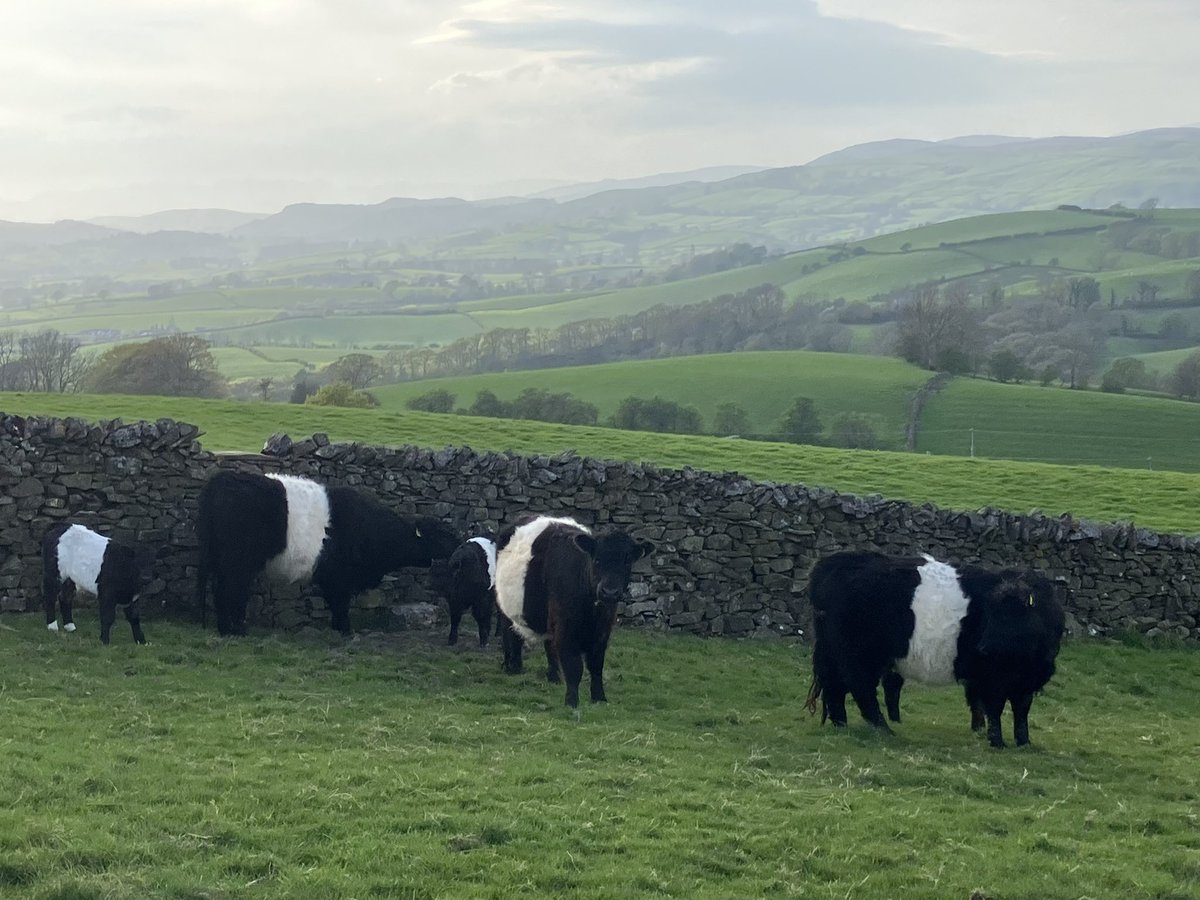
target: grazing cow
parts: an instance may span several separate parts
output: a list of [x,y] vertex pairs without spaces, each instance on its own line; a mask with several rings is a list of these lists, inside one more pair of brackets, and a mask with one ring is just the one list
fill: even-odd
[[496,542],[489,537],[474,537],[460,545],[445,563],[435,562],[430,569],[435,589],[447,599],[450,614],[451,626],[448,642],[451,646],[457,643],[460,622],[465,611],[470,610],[477,624],[480,647],[486,647],[495,606]]
[[566,705],[577,708],[584,659],[590,675],[591,701],[606,702],[603,680],[604,658],[616,616],[617,604],[627,589],[633,563],[652,551],[652,546],[615,529],[596,535],[572,519],[541,516],[509,526],[498,540],[496,595],[505,626],[503,630],[504,670],[512,675],[522,671],[522,643],[544,641],[550,682],[558,683],[560,666],[566,677]]
[[822,723],[828,716],[836,726],[846,726],[845,694],[850,692],[867,723],[890,733],[879,707],[876,690],[882,678],[889,718],[900,722],[899,697],[905,678],[930,683],[963,682],[973,730],[982,729],[986,718],[988,740],[994,748],[1004,747],[1000,718],[1006,703],[1012,703],[1016,744],[1028,744],[1028,714],[1034,696],[1052,677],[1064,627],[1064,615],[1050,580],[1031,570],[1014,568],[992,571],[970,566],[958,570],[931,557],[894,558],[873,552],[848,551],[831,555],[817,562],[810,575],[810,596],[814,617],[813,682],[806,705],[814,714],[818,698],[822,706]]
[[97,597],[101,624],[101,641],[110,644],[110,633],[118,606],[122,606],[136,643],[145,644],[146,640],[140,624],[138,593],[142,584],[142,560],[132,547],[103,536],[80,524],[61,523],[50,528],[44,536],[42,544],[43,576],[43,596],[48,630],[58,631],[57,608],[61,604],[64,632],[74,632],[72,601],[76,589]]
[[255,576],[264,570],[271,579],[290,583],[311,580],[319,587],[331,613],[332,628],[350,634],[349,607],[352,596],[379,584],[385,574],[406,566],[428,566],[433,560],[448,558],[460,541],[452,528],[432,517],[398,515],[371,496],[350,487],[328,487],[303,477],[222,471],[211,477],[201,491],[197,527],[199,546],[197,599],[207,626],[206,594],[210,578],[214,583],[214,600],[219,634],[245,634],[247,601]]

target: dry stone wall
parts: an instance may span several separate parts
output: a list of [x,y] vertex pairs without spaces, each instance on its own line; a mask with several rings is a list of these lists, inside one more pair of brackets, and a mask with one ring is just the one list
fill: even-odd
[[[133,424],[0,416],[0,609],[16,611],[40,609],[40,537],[51,523],[70,518],[117,538],[154,545],[160,553],[145,600],[147,616],[157,611],[194,619],[195,511],[200,486],[221,467],[294,473],[370,491],[399,511],[432,514],[454,522],[464,531],[498,527],[528,511],[570,514],[589,526],[618,525],[655,544],[657,552],[637,566],[629,598],[620,611],[622,622],[707,635],[759,636],[807,632],[806,572],[818,556],[838,549],[870,547],[897,553],[927,552],[953,562],[1036,566],[1065,585],[1068,609],[1083,629],[1125,629],[1197,639],[1200,610],[1200,544],[1194,539],[1128,527],[985,510],[960,512],[797,485],[756,482],[740,476],[582,458],[569,451],[550,457],[475,452],[465,448],[432,450],[331,443],[321,434],[296,442],[274,440],[277,456],[212,454],[201,447],[197,427],[168,420]],[[410,569],[358,601],[356,624],[380,627],[393,620],[393,607],[415,601],[436,602],[426,589],[427,573]],[[328,619],[319,597],[309,590],[265,588],[254,613],[261,624],[287,628]]]

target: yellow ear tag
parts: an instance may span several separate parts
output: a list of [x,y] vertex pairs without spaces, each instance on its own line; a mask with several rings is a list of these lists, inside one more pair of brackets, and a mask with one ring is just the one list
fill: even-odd
[[1034,606],[1034,596],[1031,592],[1028,599],[1028,604],[1030,607]]

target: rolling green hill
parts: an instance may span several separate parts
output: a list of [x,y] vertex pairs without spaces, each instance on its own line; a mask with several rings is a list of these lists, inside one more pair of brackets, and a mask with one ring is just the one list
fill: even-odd
[[1073,391],[1029,385],[1015,385],[960,378],[954,380],[925,406],[916,450],[938,454],[970,454],[973,431],[975,456],[1045,462],[1065,462],[1146,469],[1150,468],[1200,472],[1200,408],[1196,404],[1162,398]]
[[1055,465],[889,452],[841,451],[825,448],[714,438],[663,435],[456,416],[174,398],[29,394],[0,394],[0,410],[13,413],[99,418],[154,419],[165,416],[198,424],[206,434],[200,439],[208,449],[257,451],[270,433],[283,430],[296,438],[321,430],[336,440],[355,440],[384,445],[468,446],[481,450],[552,454],[568,449],[597,458],[644,461],[675,468],[687,465],[714,471],[738,471],[752,478],[828,486],[847,492],[934,503],[956,510],[990,506],[1024,512],[1037,508],[1050,516],[1065,512],[1102,521],[1128,521],[1164,531],[1200,532],[1200,475],[1174,472]]
[[[780,418],[797,396],[812,397],[826,426],[840,411],[869,414],[885,449],[902,449],[913,396],[931,373],[891,358],[794,351],[712,355],[427,380],[380,387],[373,390],[385,409],[399,411],[409,398],[442,388],[456,395],[456,407],[468,408],[480,390],[490,390],[503,400],[510,400],[527,387],[568,392],[597,406],[602,421],[612,414],[621,400],[631,395],[647,398],[655,395],[698,408],[708,425],[718,404],[734,402],[746,410],[756,434],[775,434]],[[928,401],[923,411],[916,450],[946,455],[970,455],[972,430],[976,457],[1057,463],[1200,472],[1200,406],[1165,398],[1077,391],[1026,384],[1002,384],[984,379],[957,378]]]
[[745,409],[755,435],[776,434],[779,420],[798,397],[811,397],[826,423],[838,412],[853,411],[870,415],[879,425],[878,434],[888,448],[902,449],[912,396],[931,374],[897,359],[797,351],[721,354],[439,379],[382,386],[371,390],[386,410],[402,411],[406,400],[434,389],[445,389],[456,395],[458,408],[468,408],[480,390],[490,390],[503,400],[511,400],[527,387],[568,393],[597,406],[602,421],[611,416],[626,396],[660,397],[696,407],[709,425],[719,404],[735,403]]

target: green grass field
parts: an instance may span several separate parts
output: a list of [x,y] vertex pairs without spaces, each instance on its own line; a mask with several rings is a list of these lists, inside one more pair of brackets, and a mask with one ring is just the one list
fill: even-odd
[[1193,754],[1200,655],[1193,649],[1142,649],[1109,642],[1069,643],[1059,658],[1059,673],[1032,707],[1030,748],[995,751],[971,731],[958,689],[907,689],[896,737],[881,737],[856,720],[844,732],[821,726],[802,709],[810,668],[808,648],[791,644],[673,637],[622,629],[614,635],[606,673],[610,702],[572,716],[536,661],[522,677],[501,674],[498,650],[444,647],[444,633],[362,634],[350,642],[326,632],[223,640],[190,625],[147,621],[148,647],[133,646],[126,629],[100,645],[94,608],[84,608],[75,635],[50,635],[35,615],[0,617],[5,662],[0,678],[6,765],[0,771],[0,894],[30,898],[399,897],[967,897],[977,890],[989,898],[1194,897],[1200,890],[1200,836]]
[[812,398],[826,424],[839,412],[852,411],[868,414],[880,425],[879,436],[888,448],[902,449],[912,395],[928,380],[930,373],[897,359],[797,351],[721,354],[439,379],[382,386],[371,389],[385,410],[402,410],[406,400],[439,388],[456,394],[458,408],[468,408],[482,389],[492,390],[500,399],[511,400],[527,387],[567,393],[597,405],[601,421],[608,419],[626,396],[660,397],[696,407],[709,427],[719,404],[734,402],[747,411],[753,434],[777,434],[780,420],[798,396]]
[[958,378],[926,404],[916,450],[942,454],[969,454],[973,429],[975,456],[1046,462],[1070,462],[1109,466],[1200,471],[1200,407],[1193,403],[1162,398],[1073,391],[1029,385],[1004,385],[988,381]]
[[482,451],[552,454],[568,449],[596,458],[650,462],[669,468],[688,466],[718,472],[735,471],[756,479],[831,487],[849,493],[933,503],[952,509],[975,509],[987,506],[1025,512],[1036,509],[1055,517],[1064,512],[1101,521],[1129,521],[1161,531],[1200,533],[1200,475],[1176,472],[1041,464],[908,453],[854,451],[729,439],[667,435],[449,415],[386,412],[276,404],[107,395],[0,394],[0,410],[13,413],[84,417],[91,420],[120,417],[128,421],[169,417],[199,425],[205,433],[201,440],[207,449],[257,452],[271,433],[282,430],[296,439],[321,431],[335,439],[385,445],[466,446]]

